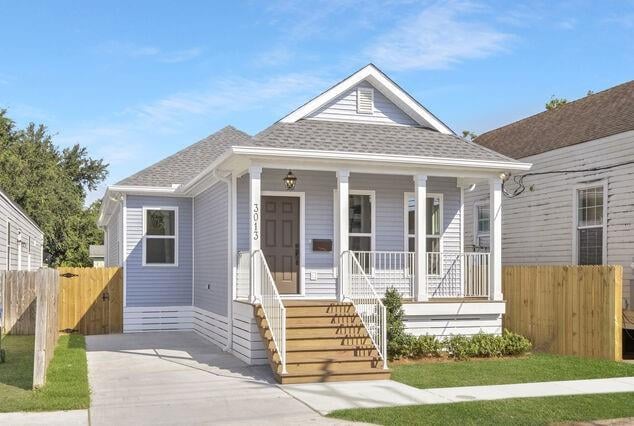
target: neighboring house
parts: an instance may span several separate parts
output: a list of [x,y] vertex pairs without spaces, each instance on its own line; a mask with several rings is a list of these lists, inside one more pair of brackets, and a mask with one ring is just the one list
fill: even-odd
[[99,222],[106,232],[106,265],[124,266],[124,332],[193,329],[251,364],[271,362],[280,381],[293,382],[384,377],[385,331],[380,300],[387,288],[396,287],[407,301],[404,307],[406,324],[410,333],[442,335],[501,332],[501,315],[505,309],[501,287],[501,217],[493,214],[491,253],[463,253],[463,191],[478,179],[487,179],[495,213],[501,201],[501,171],[527,171],[531,166],[457,137],[455,133],[373,65],[367,65],[253,137],[230,126],[106,189]]
[[[543,112],[481,135],[474,141],[481,145],[522,161],[533,163],[533,168],[523,181],[525,190],[513,198],[504,197],[502,259],[504,264],[622,264],[624,273],[623,290],[624,306],[631,306],[634,299],[633,271],[634,263],[634,81],[626,83]],[[489,235],[488,194],[486,185],[466,193],[465,214],[466,245],[487,248]],[[506,192],[522,191],[512,176],[505,186]]]
[[0,189],[0,270],[34,270],[42,267],[43,251],[43,233],[37,225],[18,205],[2,191]]
[[105,267],[105,245],[89,245],[89,256],[93,263],[93,267]]

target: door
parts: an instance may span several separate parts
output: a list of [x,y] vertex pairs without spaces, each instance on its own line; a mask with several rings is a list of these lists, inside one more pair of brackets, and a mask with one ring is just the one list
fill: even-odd
[[266,259],[280,294],[299,294],[299,258],[300,254],[299,235],[300,217],[299,213],[300,205],[298,197],[271,196],[262,196],[263,211],[262,220],[262,237],[261,248]]

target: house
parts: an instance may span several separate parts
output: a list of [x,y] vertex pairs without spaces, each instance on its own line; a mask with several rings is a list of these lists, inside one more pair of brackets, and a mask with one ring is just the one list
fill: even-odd
[[93,267],[105,267],[105,245],[89,245],[89,257],[93,263]]
[[0,189],[0,270],[34,270],[42,267],[43,253],[43,232],[33,220],[22,210],[20,206]]
[[[634,81],[630,81],[485,133],[474,140],[480,145],[524,162],[533,163],[531,171],[523,177],[521,172],[504,183],[505,192],[510,194],[503,199],[502,264],[623,264],[623,289],[624,307],[630,306],[634,300],[634,144]],[[488,191],[484,185],[479,188],[476,183],[476,190],[465,194],[465,232],[468,249],[489,247]]]
[[[230,126],[106,189],[99,222],[106,232],[106,266],[124,266],[124,332],[193,329],[250,364],[270,363],[282,383],[381,378],[389,376],[386,366],[385,314],[381,299],[386,288],[396,287],[405,299],[406,325],[411,333],[439,335],[501,332],[501,316],[505,308],[501,288],[501,224],[502,172],[528,170],[531,166],[462,139],[371,63],[322,93],[253,137]],[[490,253],[463,253],[463,193],[477,178],[487,180],[493,220]]]

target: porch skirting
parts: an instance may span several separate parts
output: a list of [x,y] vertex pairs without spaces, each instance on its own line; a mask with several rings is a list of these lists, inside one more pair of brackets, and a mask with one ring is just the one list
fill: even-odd
[[[228,320],[226,316],[219,315],[195,306],[160,306],[156,307],[124,307],[124,333],[170,331],[194,331],[202,337],[224,349],[227,344],[227,338]],[[232,343],[232,353],[241,360],[251,365],[267,364],[268,362],[265,350],[255,321],[252,304],[239,302],[234,302],[233,310],[234,316]]]

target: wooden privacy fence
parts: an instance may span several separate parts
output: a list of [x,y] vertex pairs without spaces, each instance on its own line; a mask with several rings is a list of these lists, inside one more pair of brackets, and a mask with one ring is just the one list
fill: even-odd
[[123,328],[123,277],[122,268],[70,268],[64,267],[58,269],[60,277],[60,296],[58,326],[59,330],[76,331],[85,335],[117,333],[121,333]]
[[503,293],[507,303],[503,323],[504,328],[526,336],[532,341],[536,350],[565,355],[574,355],[615,360],[622,360],[622,266],[503,266]]
[[53,356],[59,333],[57,325],[59,281],[57,271],[53,269],[41,269],[36,271],[3,271],[0,275],[0,293],[2,297],[4,331],[11,334],[35,335],[33,382],[33,387],[39,387],[45,384],[47,368]]

